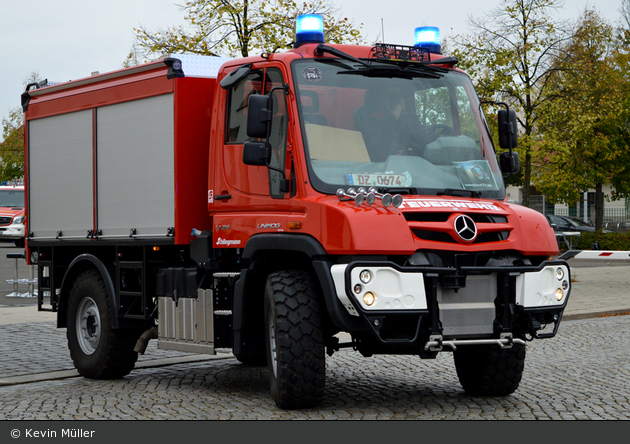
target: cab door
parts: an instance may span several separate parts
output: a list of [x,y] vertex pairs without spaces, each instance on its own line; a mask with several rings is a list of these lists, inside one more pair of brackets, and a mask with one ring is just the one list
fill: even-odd
[[[259,200],[282,199],[289,196],[281,190],[281,181],[284,175],[279,171],[285,171],[287,150],[288,113],[285,95],[283,89],[274,89],[284,84],[284,78],[281,70],[275,66],[270,68],[253,69],[245,79],[227,92],[226,103],[226,116],[225,139],[222,151],[221,169],[216,176],[217,180],[215,191],[220,200],[229,200],[220,196],[229,194],[232,205],[238,205],[246,197],[262,204]],[[270,91],[273,98],[271,129],[269,140],[272,152],[270,167],[245,165],[242,159],[244,142],[257,140],[248,137],[246,132],[248,111],[247,100],[251,94],[268,94]]]

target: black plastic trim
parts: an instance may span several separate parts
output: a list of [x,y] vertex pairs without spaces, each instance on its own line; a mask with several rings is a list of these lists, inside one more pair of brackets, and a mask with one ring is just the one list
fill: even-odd
[[63,294],[69,291],[72,284],[72,282],[67,282],[67,278],[71,273],[74,267],[79,264],[87,261],[94,265],[101,275],[110,299],[109,309],[112,322],[112,328],[116,329],[120,327],[118,316],[118,308],[119,304],[116,295],[115,286],[110,273],[104,263],[96,256],[89,254],[81,254],[73,259],[72,261],[66,269],[60,288],[61,289],[60,293]]
[[257,234],[249,239],[245,247],[243,254],[243,259],[251,259],[258,251],[271,250],[298,251],[305,253],[310,258],[327,255],[327,253],[319,241],[309,235],[299,234],[292,234],[278,233],[268,234]]
[[312,264],[321,286],[328,314],[334,325],[342,331],[354,332],[361,331],[368,331],[368,327],[362,318],[351,316],[339,300],[337,294],[331,272],[331,268],[334,263],[329,261],[322,261],[314,260]]

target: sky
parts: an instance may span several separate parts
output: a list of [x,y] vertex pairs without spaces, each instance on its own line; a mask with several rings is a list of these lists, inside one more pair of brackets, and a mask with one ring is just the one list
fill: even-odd
[[[8,117],[9,111],[19,107],[25,80],[34,72],[39,74],[40,78],[60,82],[88,77],[94,70],[102,73],[120,69],[134,42],[134,29],[143,26],[151,30],[163,29],[174,26],[185,25],[184,16],[177,5],[182,4],[184,0],[0,0],[0,47],[3,60],[0,76],[0,118]],[[413,45],[413,30],[419,26],[438,26],[443,37],[473,33],[468,22],[469,17],[479,18],[503,5],[505,0],[384,0],[333,0],[339,14],[352,20],[357,26],[362,24],[362,33],[371,41],[380,40],[383,30],[386,43]],[[614,24],[618,19],[621,0],[564,0],[564,7],[557,15],[563,19],[577,19],[586,6],[595,6],[601,16]]]

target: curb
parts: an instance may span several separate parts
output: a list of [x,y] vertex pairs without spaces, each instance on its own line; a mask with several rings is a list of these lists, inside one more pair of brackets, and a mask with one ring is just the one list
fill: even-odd
[[562,321],[567,321],[580,320],[605,317],[616,316],[630,315],[630,308],[626,309],[607,310],[601,311],[593,311],[589,312],[579,313],[564,314],[562,317]]

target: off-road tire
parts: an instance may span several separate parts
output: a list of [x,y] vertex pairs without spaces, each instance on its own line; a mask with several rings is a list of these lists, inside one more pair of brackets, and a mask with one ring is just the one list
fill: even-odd
[[[77,277],[70,291],[68,306],[67,327],[67,339],[71,357],[78,372],[85,377],[93,379],[117,379],[129,374],[134,367],[138,357],[138,353],[134,351],[135,344],[142,330],[113,330],[109,307],[110,303],[105,285],[101,276],[97,271],[91,270],[83,273]],[[90,339],[86,338],[86,329],[91,334]],[[83,320],[76,317],[83,313]]]
[[453,352],[455,365],[459,380],[466,393],[473,396],[506,396],[517,390],[521,380],[524,367],[526,353],[525,345],[515,344],[510,348],[502,349],[498,346],[462,346]]
[[285,409],[311,408],[320,405],[323,399],[325,383],[325,356],[320,306],[312,279],[306,271],[291,270],[272,273],[268,277],[265,289],[265,329],[271,392],[272,396],[278,407]]

